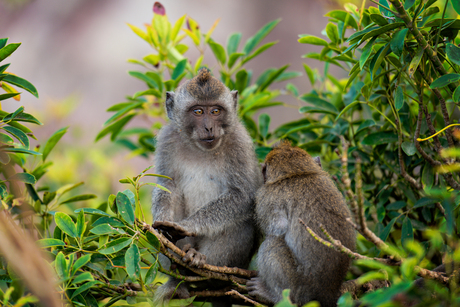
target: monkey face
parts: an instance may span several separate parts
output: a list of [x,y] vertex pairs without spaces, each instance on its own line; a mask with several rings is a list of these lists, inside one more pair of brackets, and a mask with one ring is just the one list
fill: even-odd
[[187,130],[198,147],[204,150],[212,150],[218,148],[221,143],[224,130],[226,115],[226,110],[221,105],[213,104],[208,105],[204,104],[196,104],[189,108],[187,115]]

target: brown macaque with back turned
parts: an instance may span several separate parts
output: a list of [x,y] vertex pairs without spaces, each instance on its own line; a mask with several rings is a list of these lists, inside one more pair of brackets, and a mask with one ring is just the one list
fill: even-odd
[[314,239],[299,221],[300,218],[316,233],[326,239],[320,228],[320,223],[336,239],[353,251],[355,247],[355,231],[346,220],[351,215],[342,196],[328,174],[322,170],[318,162],[302,149],[293,147],[287,142],[282,142],[267,155],[263,169],[265,184],[258,191],[256,197],[256,220],[265,237],[259,249],[257,261],[259,275],[248,282],[248,293],[266,302],[275,303],[282,299],[282,290],[290,289],[290,300],[300,306],[310,301],[317,301],[323,306],[336,306],[340,294],[339,290],[350,264],[349,257],[326,246]]
[[[203,68],[198,72],[197,76],[181,85],[175,92],[167,92],[166,101],[166,109],[170,122],[161,129],[157,138],[157,146],[155,158],[156,172],[173,179],[160,178],[157,183],[169,189],[171,194],[156,187],[153,193],[152,211],[154,220],[154,226],[187,252],[183,260],[192,266],[200,267],[205,263],[220,266],[247,268],[249,264],[253,250],[255,235],[255,227],[253,219],[255,193],[262,184],[262,176],[256,159],[252,140],[237,116],[238,102],[237,91],[230,91],[222,82],[211,76],[209,69]],[[184,298],[189,297],[188,284],[170,277],[168,282],[160,287],[155,294],[155,301],[161,304],[173,297]],[[213,305],[230,306],[223,298],[221,302],[213,301]]]

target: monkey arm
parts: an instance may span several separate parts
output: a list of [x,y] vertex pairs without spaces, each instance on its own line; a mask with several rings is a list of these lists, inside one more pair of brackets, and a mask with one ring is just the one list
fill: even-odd
[[187,218],[177,223],[188,231],[200,235],[212,236],[219,233],[231,226],[236,226],[245,223],[252,218],[252,210],[254,202],[254,193],[249,193],[238,188],[230,188],[228,192],[222,195],[215,200],[210,202]]
[[[173,221],[173,211],[174,213],[173,199],[170,193],[159,188],[155,187],[152,197],[152,209],[151,207],[154,222],[157,221]],[[158,180],[158,184],[169,189],[172,193],[175,187],[173,183],[167,179],[162,180]]]

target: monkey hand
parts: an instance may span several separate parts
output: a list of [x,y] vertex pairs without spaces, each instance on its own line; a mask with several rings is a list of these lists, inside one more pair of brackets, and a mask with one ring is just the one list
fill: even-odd
[[186,237],[191,237],[196,236],[196,234],[186,231],[183,227],[178,224],[173,222],[163,221],[157,221],[151,226],[154,228],[160,230],[161,233],[169,240],[174,244],[179,240]]
[[202,268],[206,262],[206,257],[205,255],[198,252],[198,251],[191,247],[191,244],[186,244],[183,249],[183,251],[187,253],[186,254],[182,259],[183,261],[187,263],[191,266],[193,267]]
[[249,295],[254,297],[265,302],[270,302],[272,301],[266,287],[264,283],[261,279],[257,277],[253,277],[246,284],[248,292]]

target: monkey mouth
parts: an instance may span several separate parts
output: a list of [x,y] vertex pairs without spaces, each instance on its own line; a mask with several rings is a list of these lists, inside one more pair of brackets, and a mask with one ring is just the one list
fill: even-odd
[[219,143],[219,138],[213,137],[208,137],[200,139],[200,143],[203,148],[207,150],[210,150],[215,148],[218,147]]

